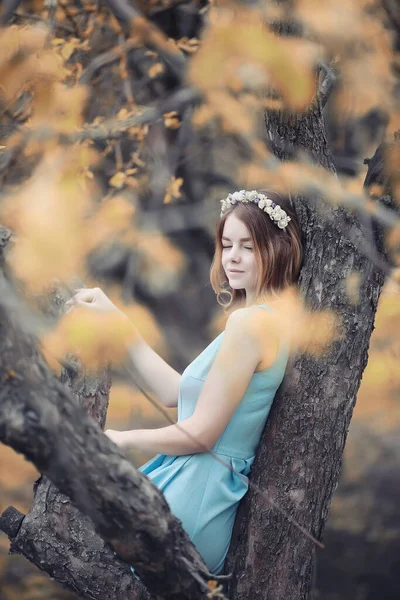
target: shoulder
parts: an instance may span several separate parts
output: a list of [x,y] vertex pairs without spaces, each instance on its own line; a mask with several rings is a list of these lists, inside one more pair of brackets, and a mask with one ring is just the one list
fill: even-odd
[[272,323],[272,317],[270,312],[262,308],[254,306],[250,306],[237,309],[229,315],[225,326],[226,331],[236,331],[243,335],[246,334],[258,340],[265,335],[266,331]]

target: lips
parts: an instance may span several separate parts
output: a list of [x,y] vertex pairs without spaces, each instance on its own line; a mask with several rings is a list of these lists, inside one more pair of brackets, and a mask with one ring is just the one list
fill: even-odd
[[227,270],[231,273],[243,273],[243,271],[233,270],[229,269],[231,270]]

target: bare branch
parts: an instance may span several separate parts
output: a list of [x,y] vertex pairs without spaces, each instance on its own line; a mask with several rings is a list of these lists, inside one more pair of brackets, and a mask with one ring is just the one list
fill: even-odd
[[79,79],[79,84],[88,84],[96,72],[101,68],[121,58],[122,55],[130,50],[139,46],[139,40],[137,35],[126,40],[110,50],[105,52],[94,58],[81,75]]
[[130,35],[133,33],[139,35],[143,43],[150,45],[156,49],[159,54],[169,66],[171,70],[179,80],[182,80],[186,61],[182,53],[169,43],[167,38],[164,33],[148,20],[130,3],[125,0],[106,0],[110,9],[119,22],[124,31]]
[[[45,18],[38,15],[18,12],[14,12],[13,16],[14,18],[31,20],[38,21],[48,24],[48,19]],[[65,24],[57,22],[54,22],[53,26],[57,29],[61,29],[69,33],[74,33],[74,29],[71,27]]]

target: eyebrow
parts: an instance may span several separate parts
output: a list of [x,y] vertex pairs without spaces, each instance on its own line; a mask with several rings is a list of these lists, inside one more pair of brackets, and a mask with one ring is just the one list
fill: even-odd
[[[241,238],[240,241],[251,241],[251,238],[249,237],[245,237],[247,238]],[[222,236],[223,241],[224,240],[231,241],[230,238],[226,237],[227,236]]]

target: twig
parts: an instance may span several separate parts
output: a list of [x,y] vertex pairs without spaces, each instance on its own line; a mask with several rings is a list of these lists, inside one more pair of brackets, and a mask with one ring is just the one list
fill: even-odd
[[60,6],[64,12],[65,15],[67,19],[71,22],[74,34],[79,38],[81,37],[81,33],[79,28],[75,20],[71,14],[70,13],[67,5],[62,2],[60,2]]
[[45,0],[44,4],[48,11],[48,18],[49,28],[51,33],[54,32],[55,28],[55,17],[58,1],[59,0]]
[[120,64],[120,75],[123,83],[123,87],[126,99],[130,106],[133,106],[135,103],[131,82],[129,78],[127,54],[124,48],[124,39],[121,33],[118,38],[121,47]]
[[186,60],[181,52],[169,43],[168,39],[163,32],[142,15],[133,5],[128,3],[127,0],[107,0],[108,6],[120,24],[123,30],[129,34],[132,32],[138,34],[142,42],[154,46],[161,57],[163,58],[180,82],[183,78]]
[[[13,16],[20,19],[28,19],[36,21],[40,21],[45,23],[48,24],[48,19],[45,18],[38,15],[36,15],[28,13],[15,12],[14,11]],[[55,29],[61,29],[66,31],[69,33],[74,33],[73,29],[67,25],[54,21],[54,25]]]
[[131,115],[123,119],[110,119],[98,125],[92,125],[86,126],[78,132],[64,138],[67,142],[74,143],[89,139],[94,140],[117,139],[130,128],[136,126],[140,126],[153,123],[160,119],[165,112],[178,111],[188,105],[195,103],[201,99],[201,92],[188,87],[186,88],[181,88],[166,99],[146,109],[140,114]]
[[[151,17],[162,12],[169,10],[181,4],[187,4],[187,0],[168,0],[168,3],[164,0],[161,1],[159,6],[152,5],[146,12],[146,16]],[[197,4],[196,11],[199,11],[200,2],[198,1],[194,3]]]
[[88,84],[96,72],[105,65],[109,64],[118,59],[121,58],[122,54],[134,48],[139,47],[140,43],[138,36],[133,36],[111,50],[105,52],[94,58],[81,75],[79,79],[79,84]]

